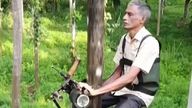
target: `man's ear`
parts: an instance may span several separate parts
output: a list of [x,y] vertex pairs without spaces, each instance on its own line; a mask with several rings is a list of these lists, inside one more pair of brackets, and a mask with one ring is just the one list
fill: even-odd
[[146,19],[145,17],[142,17],[140,21],[141,24],[144,24]]

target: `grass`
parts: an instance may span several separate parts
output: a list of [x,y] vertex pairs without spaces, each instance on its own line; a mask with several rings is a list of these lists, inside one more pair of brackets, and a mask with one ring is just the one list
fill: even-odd
[[[52,18],[43,16],[42,21],[42,27],[44,34],[41,38],[41,41],[39,55],[40,62],[39,66],[40,82],[40,87],[34,96],[30,96],[28,89],[34,82],[33,42],[31,40],[32,38],[30,34],[30,27],[31,17],[25,18],[25,27],[23,39],[23,61],[21,79],[21,106],[24,108],[32,107],[33,108],[50,108],[54,107],[53,102],[48,99],[51,93],[59,88],[63,81],[57,72],[50,67],[54,66],[60,70],[63,70],[65,74],[69,69],[72,63],[71,58],[71,34],[69,33],[69,29],[68,20],[58,17]],[[164,15],[161,21],[161,29],[160,36],[156,37],[161,41],[162,45],[161,58],[161,78],[160,89],[155,99],[150,108],[186,108],[187,104],[188,95],[190,78],[192,55],[191,49],[192,43],[192,38],[189,34],[189,30],[187,25],[179,27],[177,27],[177,23],[182,15],[183,3],[181,6],[181,2],[177,1],[176,3],[172,2],[169,2],[165,9]],[[11,105],[11,95],[12,61],[13,46],[12,41],[12,21],[10,15],[5,15],[3,21],[3,29],[0,33],[0,39],[2,50],[2,55],[0,58],[0,86],[1,84],[0,93],[0,108],[9,108]],[[85,16],[82,16],[82,19],[77,22],[79,26],[78,29],[76,43],[76,49],[81,59],[81,63],[79,67],[77,72],[74,77],[75,80],[80,81],[86,77],[87,67],[87,37]],[[121,35],[126,32],[121,28],[122,24],[116,28],[110,27],[115,31],[106,34],[105,38],[104,51],[104,67],[103,78],[107,78],[113,71],[115,63],[111,62],[115,53],[111,48],[116,48],[119,39]],[[154,35],[156,31],[156,16],[154,13],[151,20],[151,23],[147,26]],[[68,96],[65,94],[63,94],[64,98],[59,104],[64,108],[70,108]],[[155,5],[153,5],[154,1],[149,1],[155,14],[156,10]],[[123,15],[119,15],[121,19]],[[114,23],[113,19],[110,23]]]

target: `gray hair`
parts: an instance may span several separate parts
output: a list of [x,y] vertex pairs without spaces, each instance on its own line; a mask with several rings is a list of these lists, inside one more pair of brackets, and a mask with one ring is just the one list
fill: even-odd
[[131,6],[135,5],[138,6],[139,12],[140,15],[144,18],[145,22],[145,24],[148,22],[151,16],[151,10],[150,6],[145,3],[144,1],[140,0],[131,0],[129,4],[128,3],[128,7]]

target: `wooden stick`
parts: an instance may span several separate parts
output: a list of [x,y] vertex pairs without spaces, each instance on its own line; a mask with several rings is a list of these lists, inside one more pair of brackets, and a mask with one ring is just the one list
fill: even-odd
[[68,73],[69,76],[72,77],[76,71],[80,62],[80,58],[75,58],[75,60],[73,64],[69,70]]

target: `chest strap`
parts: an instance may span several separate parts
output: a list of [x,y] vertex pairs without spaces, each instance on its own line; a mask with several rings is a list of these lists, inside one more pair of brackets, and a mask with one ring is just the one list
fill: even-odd
[[[139,80],[139,84],[135,85],[137,84],[128,84],[126,87],[132,90],[134,90],[142,92],[152,96],[155,95],[156,91],[157,90],[152,90],[148,89],[148,87],[152,87],[157,88],[159,87],[159,84],[158,83],[154,81],[149,82],[145,82],[141,81],[143,80],[142,76],[142,72],[140,72],[139,76],[138,74]],[[124,74],[124,65],[126,65],[131,66],[133,62],[133,61],[128,59],[124,57],[124,53],[126,40],[125,37],[127,36],[124,36],[124,39],[122,44],[122,48],[123,56],[121,60],[120,61],[120,65],[122,68],[123,69],[121,74]],[[141,41],[137,51],[136,55],[136,57],[138,53],[142,43],[146,38],[150,36],[151,35],[148,35],[144,37]],[[155,63],[153,64],[158,63],[160,62],[160,58],[156,58],[154,62]],[[160,48],[161,50],[161,45]],[[160,46],[160,43],[159,44]]]
[[[131,66],[133,62],[133,61],[126,58],[122,58],[120,61],[120,65],[124,65]],[[160,62],[160,58],[156,58],[154,62],[155,63],[159,63]]]
[[[123,40],[122,47],[122,53],[123,55],[121,61],[120,59],[120,63],[119,63],[123,70],[124,73],[124,65],[126,65],[131,66],[133,62],[133,61],[128,59],[124,57],[125,48],[126,42],[126,36],[128,35],[125,35]],[[137,51],[136,55],[136,57],[138,53],[142,43],[147,37],[151,36],[152,35],[148,35],[144,37],[143,38],[141,41]],[[122,72],[122,74],[123,74],[123,73]]]
[[[124,55],[126,42],[126,36],[128,35],[125,35],[123,40],[122,47],[122,51],[123,55]],[[137,51],[136,55],[136,57],[138,53],[141,46],[143,42],[147,37],[151,36],[153,35],[147,35],[145,36],[144,36],[140,43],[140,44]],[[123,57],[124,57],[124,56],[123,56]]]

